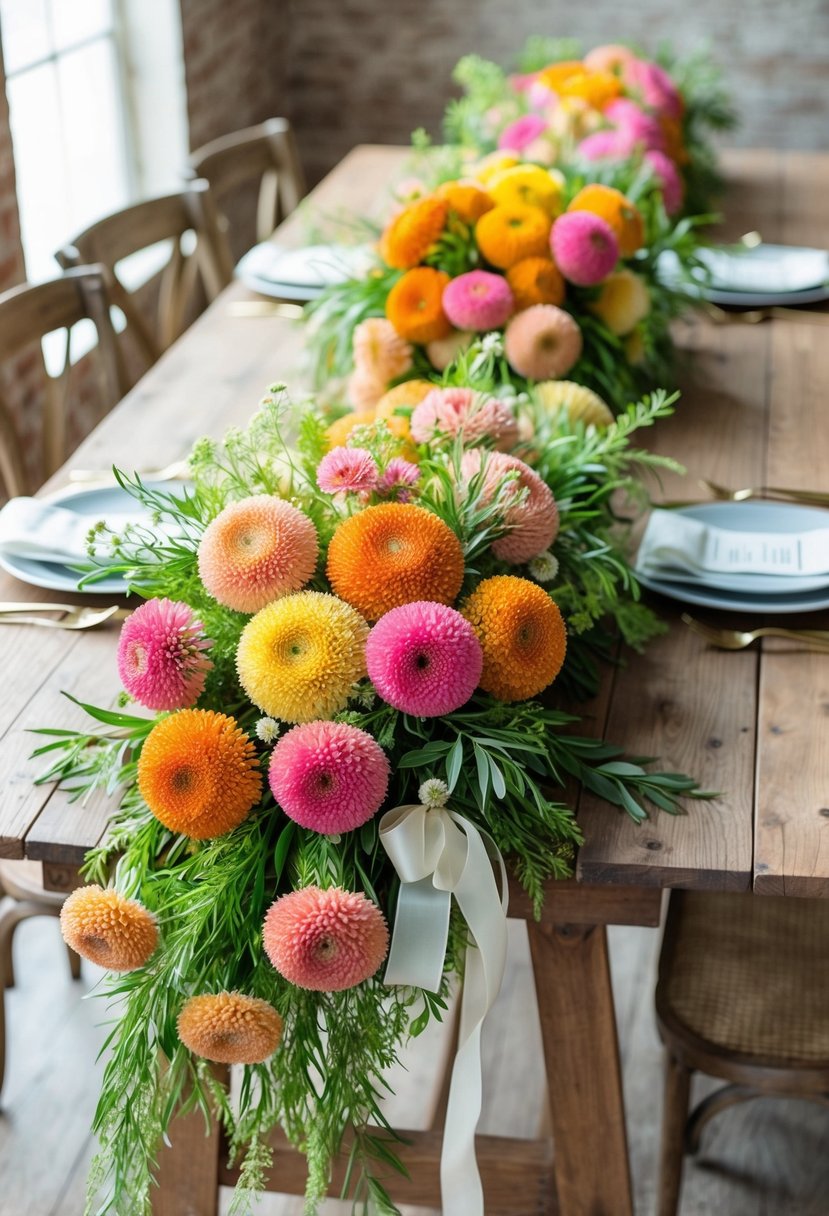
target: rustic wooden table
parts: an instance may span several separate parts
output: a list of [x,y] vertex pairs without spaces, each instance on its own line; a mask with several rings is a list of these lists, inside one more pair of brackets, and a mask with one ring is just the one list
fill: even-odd
[[[630,655],[591,710],[596,728],[637,754],[658,756],[664,767],[686,770],[723,796],[676,819],[660,813],[641,828],[597,799],[582,797],[578,815],[585,834],[575,880],[551,886],[542,924],[529,926],[543,1027],[554,1141],[555,1204],[547,1157],[525,1155],[547,1181],[522,1208],[578,1216],[631,1216],[632,1203],[614,1009],[608,966],[606,924],[658,924],[662,888],[679,887],[829,897],[829,660],[820,655],[776,652],[764,646],[740,654],[715,651],[681,625],[675,605],[659,602],[672,627],[643,657]],[[683,460],[689,477],[664,479],[664,499],[696,498],[700,476],[734,487],[777,484],[829,491],[829,433],[824,414],[829,392],[829,317],[819,312],[755,325],[694,321],[679,328],[685,389],[677,413],[647,437],[652,448]],[[302,331],[284,317],[239,317],[230,306],[251,294],[235,283],[189,330],[73,455],[75,467],[155,468],[185,455],[194,439],[246,420],[269,381],[301,384]],[[0,706],[0,856],[42,860],[46,884],[57,891],[76,885],[78,864],[106,830],[107,805],[101,800],[73,806],[62,792],[33,785],[32,726],[78,726],[81,714],[60,692],[104,704],[118,692],[115,629],[76,634],[8,626],[0,630],[3,696]],[[829,190],[829,156],[754,151],[728,154],[727,237],[756,228],[769,241],[828,245],[824,190]],[[217,1182],[229,1179],[215,1139],[205,1140],[202,1127],[189,1126],[174,1137],[174,1149],[164,1153],[156,1211],[171,1216],[214,1213]],[[314,193],[315,212],[382,215],[388,204],[387,186],[405,156],[401,149],[362,147],[351,153]],[[406,1201],[420,1203],[434,1171],[422,1140],[411,1148],[415,1179]],[[492,1216],[514,1212],[515,1193],[529,1195],[518,1174],[486,1203]],[[513,1141],[480,1146],[485,1184],[494,1163],[520,1148]],[[0,600],[45,598],[49,596],[1,575]],[[299,217],[286,225],[279,239],[300,243],[305,229]],[[46,489],[68,480],[64,469]],[[512,914],[527,914],[519,899]]]

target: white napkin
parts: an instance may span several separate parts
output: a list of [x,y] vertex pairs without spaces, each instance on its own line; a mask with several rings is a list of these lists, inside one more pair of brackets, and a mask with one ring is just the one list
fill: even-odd
[[797,533],[738,531],[709,525],[678,512],[657,509],[652,512],[639,549],[635,568],[644,575],[661,579],[705,583],[717,586],[718,576],[737,574],[773,575],[787,578],[829,574],[829,526]]
[[314,245],[292,250],[281,248],[273,242],[267,241],[249,250],[236,269],[242,275],[251,274],[279,285],[321,288],[342,282],[353,277],[362,277],[372,265],[373,257],[369,246]]
[[[88,561],[87,539],[89,531],[96,521],[96,517],[75,512],[39,499],[21,497],[10,500],[0,511],[0,552],[8,556],[69,565]],[[107,526],[119,536],[127,523],[149,522],[149,516],[136,505],[136,510],[131,513],[106,513]]]
[[829,280],[829,253],[820,249],[769,244],[761,244],[751,249],[701,249],[698,256],[711,272],[711,287],[718,290],[740,292],[791,292],[807,290],[821,286]]

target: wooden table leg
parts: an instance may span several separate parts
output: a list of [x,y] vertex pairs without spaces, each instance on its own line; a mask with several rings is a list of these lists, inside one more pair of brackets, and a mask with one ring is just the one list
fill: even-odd
[[[222,1138],[218,1120],[214,1118],[208,1131],[205,1126],[204,1114],[197,1109],[185,1115],[176,1117],[169,1127],[170,1146],[160,1145],[158,1152],[157,1184],[151,1195],[153,1216],[219,1216],[219,1181]],[[227,1079],[223,1069],[221,1079]]]
[[633,1205],[616,1024],[605,925],[539,924],[527,921],[543,1038],[553,1131],[555,1175],[560,1216],[633,1216]]

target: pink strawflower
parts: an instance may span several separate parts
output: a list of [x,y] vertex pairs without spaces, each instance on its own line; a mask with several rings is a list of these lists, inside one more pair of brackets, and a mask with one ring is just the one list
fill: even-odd
[[318,554],[317,534],[313,523],[302,511],[280,498],[267,495],[257,495],[229,504],[208,526],[201,540],[198,555],[199,574],[207,590],[220,603],[239,612],[254,613],[281,596],[300,590],[314,573]]
[[684,187],[682,178],[675,164],[664,152],[654,150],[646,152],[644,158],[645,162],[650,165],[659,184],[666,212],[671,216],[681,209],[684,195]]
[[378,907],[364,895],[336,887],[325,889],[309,886],[284,895],[272,904],[266,916],[263,928],[263,948],[275,969],[290,983],[307,990],[327,992],[340,991],[351,988],[371,977],[379,968],[388,951],[388,929],[384,918]]
[[554,221],[550,242],[555,262],[565,279],[579,286],[592,286],[602,281],[613,271],[619,256],[618,239],[609,224],[600,216],[588,211],[564,212]]
[[607,159],[625,159],[629,154],[628,142],[615,130],[602,130],[587,136],[577,145],[576,152],[581,158],[592,161]]
[[635,59],[625,67],[624,74],[626,84],[640,94],[645,105],[659,113],[678,120],[682,117],[684,107],[681,95],[676,85],[668,73],[659,65],[649,61]]
[[435,388],[414,409],[410,423],[412,436],[417,443],[429,443],[437,438],[454,439],[458,434],[467,445],[485,439],[497,448],[505,450],[513,447],[518,437],[518,424],[510,408],[501,400],[467,388]]
[[538,114],[527,114],[517,119],[505,127],[498,140],[498,149],[519,153],[543,133],[546,128],[546,121]]
[[384,495],[397,495],[399,501],[408,501],[410,496],[409,491],[418,481],[420,477],[420,470],[417,465],[401,457],[394,457],[387,464],[378,482],[377,488],[378,492]]
[[559,513],[552,493],[544,481],[526,464],[516,457],[502,453],[483,453],[478,449],[463,454],[461,470],[466,488],[480,472],[484,461],[481,495],[484,502],[499,501],[503,506],[503,521],[509,530],[492,544],[492,550],[496,557],[511,564],[522,564],[544,552],[554,541],[559,529]]
[[417,601],[393,609],[380,618],[370,632],[366,647],[367,672],[381,698],[399,710],[416,716],[435,717],[450,713],[466,703],[478,685],[482,668],[482,649],[473,628],[458,611],[448,606],[426,601]]
[[268,772],[270,787],[276,800],[288,816],[303,827],[327,835],[351,831],[361,826],[373,817],[385,799],[390,773],[389,763],[383,751],[372,736],[353,725],[330,721],[314,721],[294,727],[279,740],[273,751]]
[[504,345],[507,361],[518,374],[535,381],[557,379],[566,375],[578,360],[581,354],[583,342],[580,328],[572,316],[557,306],[543,304],[532,306],[516,315],[508,324],[504,338]]
[[413,352],[412,346],[399,335],[390,321],[380,317],[371,317],[360,323],[355,329],[352,342],[355,368],[359,372],[365,373],[366,381],[371,377],[385,384],[406,374],[412,368]]
[[351,448],[337,445],[322,458],[317,468],[317,484],[323,492],[333,494],[342,492],[361,493],[371,492],[378,485],[378,468],[369,450],[357,447]]
[[202,624],[187,604],[166,599],[148,599],[125,620],[121,630],[117,658],[120,677],[127,692],[139,703],[152,710],[167,711],[192,707],[202,693],[207,673],[214,665],[204,653],[213,643],[204,637]]
[[450,281],[443,292],[442,305],[447,318],[458,330],[487,331],[502,327],[514,310],[514,297],[506,278],[499,274],[481,270],[475,270],[460,275]]
[[618,140],[624,149],[624,154],[629,155],[638,147],[663,150],[665,146],[665,135],[656,117],[646,112],[633,101],[620,97],[608,105],[605,111],[605,116],[615,127]]
[[355,368],[348,378],[347,385],[347,393],[349,401],[357,411],[373,410],[376,405],[387,389],[387,381],[378,376],[373,370],[362,368]]

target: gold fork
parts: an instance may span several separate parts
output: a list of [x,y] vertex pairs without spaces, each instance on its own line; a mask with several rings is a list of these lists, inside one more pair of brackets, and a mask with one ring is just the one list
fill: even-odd
[[[0,604],[0,624],[30,624],[43,627],[70,630],[81,630],[93,628],[109,621],[123,621],[133,610],[121,608],[116,605],[102,608],[74,605],[46,603],[22,603],[6,602]],[[58,613],[57,617],[49,615]]]
[[[184,459],[175,461],[159,469],[141,470],[140,475],[143,481],[155,481],[186,480],[192,477],[188,461]],[[69,472],[69,480],[74,483],[81,483],[107,481],[115,481],[112,468],[95,470],[87,469],[74,469]]]
[[684,612],[680,618],[690,629],[716,647],[728,650],[739,650],[744,649],[763,637],[780,638],[800,642],[810,651],[829,653],[829,631],[821,631],[797,630],[771,626],[762,627],[748,631],[715,628],[704,624]]
[[795,502],[829,506],[829,492],[799,490],[768,486],[764,487],[745,487],[737,489],[725,487],[707,479],[700,479],[699,484],[710,492],[716,500],[738,502],[756,498],[776,497]]

